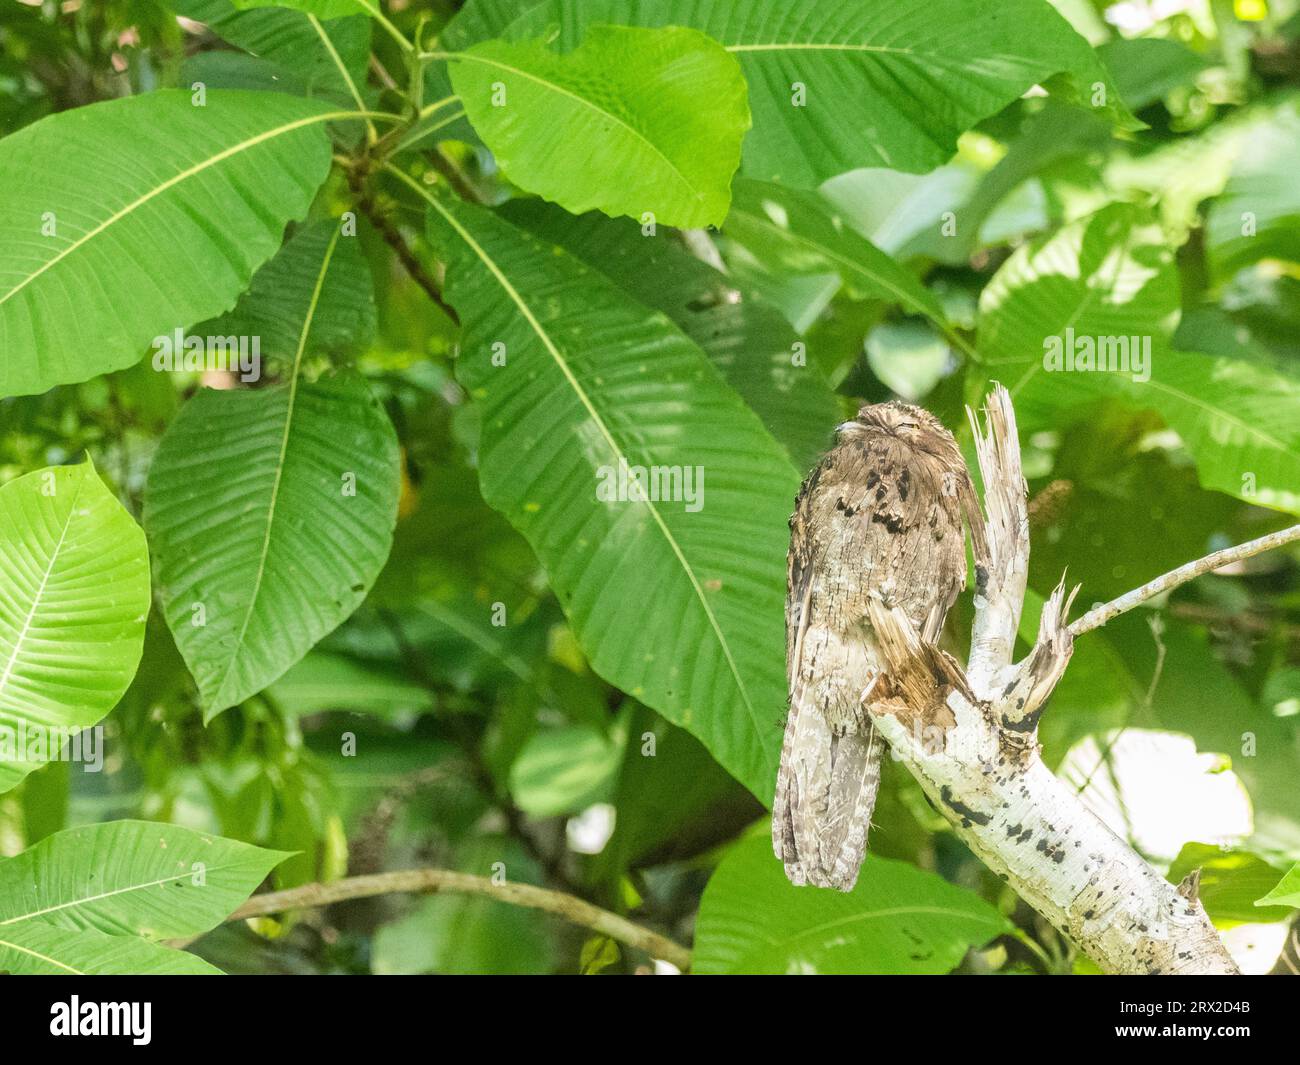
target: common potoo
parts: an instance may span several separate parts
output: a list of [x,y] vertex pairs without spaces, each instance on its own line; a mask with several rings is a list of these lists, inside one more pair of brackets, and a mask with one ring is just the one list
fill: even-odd
[[791,521],[786,610],[789,707],[773,811],[773,846],[791,881],[850,891],[858,876],[880,780],[883,740],[873,726],[867,705],[889,691],[868,618],[867,601],[874,594],[907,613],[925,641],[936,641],[949,608],[964,585],[966,569],[963,511],[975,532],[981,532],[973,486],[954,436],[929,412],[903,402],[864,406],[854,420],[837,427],[837,442],[802,484]]

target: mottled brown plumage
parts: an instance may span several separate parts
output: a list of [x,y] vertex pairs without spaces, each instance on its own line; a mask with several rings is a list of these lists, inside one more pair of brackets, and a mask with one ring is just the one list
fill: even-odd
[[786,614],[790,702],[773,813],[773,843],[791,881],[850,891],[858,875],[879,783],[883,744],[865,707],[890,691],[868,620],[867,602],[873,594],[905,611],[926,641],[936,641],[949,608],[964,585],[966,569],[963,511],[978,535],[980,529],[973,486],[953,435],[930,413],[899,401],[861,408],[856,419],[839,427],[837,442],[802,484],[791,523]]

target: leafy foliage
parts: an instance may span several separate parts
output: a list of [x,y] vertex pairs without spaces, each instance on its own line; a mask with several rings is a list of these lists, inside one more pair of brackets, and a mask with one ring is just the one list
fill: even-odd
[[719,866],[701,900],[694,969],[700,973],[772,974],[943,973],[951,969],[969,949],[1011,929],[1007,921],[981,898],[903,863],[871,856],[864,865],[858,884],[850,894],[804,891],[790,885],[780,866],[770,860],[770,844],[764,835],[738,843]]
[[[729,182],[739,163],[741,139],[750,125],[743,78],[735,61],[713,40],[693,30],[594,26],[575,50],[559,56],[542,41],[510,42],[486,41],[452,57],[451,82],[474,126],[492,150],[506,175],[521,186],[578,213],[595,207],[612,215],[651,216],[664,223],[686,227],[720,224],[727,213]],[[528,117],[545,110],[555,122],[542,137]],[[701,96],[711,101],[709,109],[698,108]]]
[[[1033,550],[1022,642],[1032,643],[1042,602],[1067,568],[1084,604],[1105,601],[1208,551],[1283,527],[1300,514],[1300,265],[1294,0],[1250,22],[1178,12],[1144,26],[1091,0],[858,4],[772,0],[418,0],[168,0],[158,3],[0,6],[0,706],[0,969],[15,972],[637,972],[648,951],[504,897],[513,886],[572,895],[692,947],[694,972],[1069,972],[1076,954],[968,852],[906,772],[886,766],[867,865],[851,895],[791,888],[764,839],[785,704],[786,523],[800,478],[860,405],[901,397],[935,411],[970,451],[963,409],[997,380],[1013,390],[1025,456]],[[1044,759],[1174,882],[1200,868],[1201,899],[1220,926],[1292,922],[1300,844],[1300,558],[1294,545],[1207,576],[1083,637],[1040,725]],[[224,923],[264,881],[279,889],[422,866],[472,877],[464,891],[350,900],[311,920]],[[970,603],[958,605],[944,639],[956,650],[968,637]]]

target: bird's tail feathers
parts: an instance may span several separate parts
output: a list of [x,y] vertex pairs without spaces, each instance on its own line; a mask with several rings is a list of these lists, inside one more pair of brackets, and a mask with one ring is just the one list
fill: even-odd
[[853,889],[866,849],[868,830],[879,787],[883,740],[872,726],[836,735],[819,708],[795,699],[787,723],[773,810],[773,844],[777,857],[783,861],[789,879],[796,885],[809,884],[846,891]]

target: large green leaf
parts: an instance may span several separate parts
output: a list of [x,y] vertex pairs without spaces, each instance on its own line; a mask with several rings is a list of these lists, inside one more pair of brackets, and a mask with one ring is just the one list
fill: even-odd
[[868,855],[854,890],[848,894],[798,886],[789,883],[765,834],[748,836],[729,851],[705,888],[697,920],[693,972],[705,974],[942,974],[956,966],[969,949],[1014,929],[1008,920],[981,897],[903,862]]
[[[1263,367],[1242,361],[1174,350],[1169,344],[1182,300],[1172,252],[1149,213],[1127,205],[1114,205],[1017,250],[987,285],[980,300],[980,380],[999,379],[1011,390],[1021,427],[1029,431],[1058,424],[1062,413],[1079,410],[1098,397],[1116,396],[1135,406],[1155,409],[1180,436],[1195,459],[1202,485],[1263,505],[1300,512],[1300,386]],[[1085,338],[1099,358],[1105,343],[1114,356],[1126,351],[1128,362],[1115,369],[1081,369],[1048,361],[1049,345],[1078,348]]]
[[[763,799],[771,796],[785,689],[782,644],[786,520],[798,478],[784,453],[700,351],[662,313],[650,312],[566,253],[525,234],[487,211],[446,200],[410,181],[430,201],[430,238],[448,264],[447,296],[465,323],[457,374],[483,411],[479,474],[485,499],[514,523],[535,548],[596,672],[696,734],[726,768]],[[656,501],[616,490],[619,470],[662,467],[670,491]],[[602,484],[623,501],[602,501]]]
[[1300,514],[1300,385],[1293,379],[1247,361],[1170,350],[1155,354],[1151,381],[1128,386],[1132,403],[1155,409],[1178,434],[1194,457],[1202,485],[1260,505]]
[[1255,906],[1268,906],[1272,905],[1296,907],[1300,908],[1300,863],[1285,874],[1281,880],[1265,895],[1257,900]]
[[363,382],[352,375],[301,384],[296,374],[290,383],[256,391],[201,391],[182,410],[162,440],[148,478],[145,517],[168,624],[197,683],[206,719],[264,689],[355,610],[381,570],[390,548],[399,491],[399,452],[392,425]]
[[739,165],[742,139],[750,124],[744,79],[736,61],[706,35],[686,28],[649,29],[620,26],[592,26],[579,47],[561,56],[543,40],[517,42],[487,41],[451,56],[451,81],[474,128],[492,150],[504,173],[515,183],[577,213],[593,209],[640,218],[649,212],[660,223],[687,227],[720,224],[728,211],[730,179]]
[[87,462],[77,466],[54,467],[28,474],[0,487],[0,793],[8,789],[45,761],[58,757],[63,737],[97,723],[116,705],[132,679],[140,659],[150,598],[148,555],[142,532]]
[[376,317],[372,277],[357,238],[340,236],[337,220],[322,220],[304,226],[259,270],[233,310],[216,321],[194,328],[194,334],[259,337],[261,355],[285,367],[297,358],[299,347],[315,355],[351,351],[368,341],[374,333]]
[[243,10],[273,7],[280,7],[308,13],[322,19],[333,19],[362,13],[375,17],[382,15],[380,0],[231,0],[232,5],[237,9]]
[[220,970],[195,955],[134,936],[111,936],[92,930],[74,931],[36,921],[24,921],[0,927],[0,974],[21,975],[221,975]]
[[595,212],[576,218],[539,200],[513,200],[502,211],[513,222],[561,246],[627,291],[638,302],[664,313],[707,354],[724,377],[758,415],[773,436],[785,446],[799,469],[809,468],[829,443],[831,427],[839,421],[839,405],[793,328],[776,308],[691,254],[663,230],[649,237],[632,221],[607,219]]
[[910,273],[864,237],[850,228],[827,202],[815,194],[751,180],[739,180],[735,183],[733,208],[726,222],[725,234],[761,252],[764,261],[786,273],[801,274],[837,273],[857,296],[895,302],[911,313],[922,314],[946,328],[946,318],[936,298]]
[[[240,11],[228,0],[176,0],[176,13],[204,23],[216,34],[266,64],[273,73],[277,90],[309,96],[322,96],[341,106],[359,106],[365,100],[366,76],[370,45],[370,20],[364,16],[336,19],[323,24],[318,17],[299,11],[276,9]],[[355,15],[358,9],[354,6],[349,14]]]
[[151,339],[225,311],[246,286],[255,268],[279,247],[286,221],[304,215],[331,162],[325,122],[347,115],[318,103],[275,93],[209,92],[204,106],[195,106],[189,93],[168,90],[96,104],[51,116],[0,141],[0,186],[6,189],[0,216],[0,395],[37,393],[138,362]]
[[1235,162],[1223,193],[1210,210],[1206,227],[1206,238],[1211,261],[1217,270],[1227,273],[1267,256],[1300,263],[1300,188],[1295,176],[1300,168],[1300,102],[1292,99],[1264,119],[1253,124],[1250,139]]
[[1050,425],[1056,410],[1103,395],[1118,393],[1135,374],[1116,370],[1107,372],[1051,368],[1045,357],[1058,340],[1064,345],[1069,329],[1076,338],[1146,339],[1150,350],[1166,348],[1178,319],[1181,294],[1172,254],[1158,225],[1147,212],[1120,203],[1017,249],[984,288],[980,301],[979,350],[988,375],[1005,383],[1016,403],[1018,421],[1026,428]]
[[33,922],[68,930],[92,930],[114,936],[126,935],[160,939],[198,935],[214,927],[236,909],[287,854],[170,825],[139,821],[115,821],[57,832],[14,857],[0,860],[0,939],[10,929]]
[[836,174],[867,165],[923,173],[943,163],[953,154],[958,136],[1040,83],[1089,102],[1104,87],[1104,109],[1129,127],[1138,125],[1123,105],[1108,73],[1086,41],[1044,0],[895,0],[888,5],[793,2],[789,0],[547,0],[512,23],[505,34],[515,40],[558,27],[560,48],[573,47],[594,23],[694,27],[718,41],[739,60],[748,84],[754,127],[744,146],[744,172],[751,177],[810,187]]

